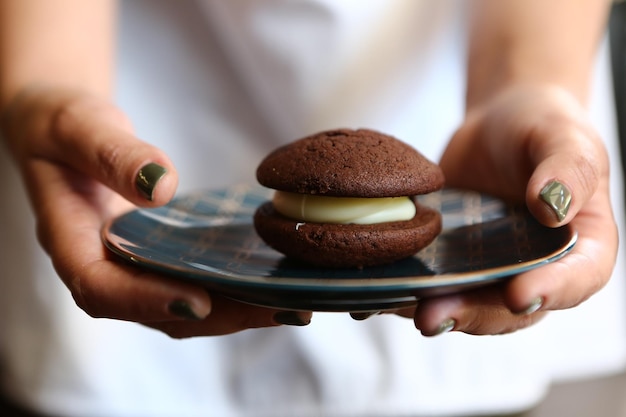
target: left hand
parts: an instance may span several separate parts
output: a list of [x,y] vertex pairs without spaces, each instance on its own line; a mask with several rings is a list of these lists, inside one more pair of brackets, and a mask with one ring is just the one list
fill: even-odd
[[[548,311],[574,307],[590,297],[604,286],[611,276],[617,253],[618,237],[609,195],[609,161],[603,144],[587,117],[586,111],[576,98],[564,89],[550,85],[527,85],[507,88],[479,107],[472,109],[450,142],[440,162],[445,174],[447,186],[471,189],[515,202],[524,202],[538,221],[551,228],[569,224],[578,231],[578,241],[570,253],[558,261],[516,276],[504,284],[457,294],[421,300],[416,308],[403,310],[398,314],[413,317],[417,328],[425,335],[434,335],[451,330],[474,334],[495,334],[508,333],[534,324]],[[563,218],[540,197],[542,188],[556,180],[571,192],[571,205],[562,211]]]
[[[252,328],[271,327],[283,324],[306,325],[311,317],[311,312],[293,312],[255,306],[235,301],[211,292],[200,286],[177,281],[157,273],[130,266],[111,254],[104,246],[101,239],[101,227],[106,220],[136,207],[156,207],[167,203],[174,194],[178,182],[175,167],[163,152],[135,136],[130,123],[122,111],[107,100],[83,91],[52,87],[31,87],[20,94],[3,114],[2,135],[21,172],[32,206],[37,225],[37,236],[42,247],[49,256],[59,277],[66,286],[79,307],[90,316],[136,322],[160,331],[173,338],[225,335]],[[166,168],[167,173],[148,190],[136,185],[149,161]]]

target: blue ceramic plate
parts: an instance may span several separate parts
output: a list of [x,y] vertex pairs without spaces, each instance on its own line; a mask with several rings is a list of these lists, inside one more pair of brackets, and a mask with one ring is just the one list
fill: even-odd
[[418,298],[461,291],[499,282],[511,276],[556,261],[572,249],[578,236],[569,226],[554,229],[545,227],[536,222],[525,209],[506,206],[497,199],[472,192],[448,189],[420,197],[420,202],[440,210],[443,216],[443,231],[429,246],[413,257],[390,265],[361,269],[332,269],[316,268],[289,260],[263,243],[252,226],[252,216],[257,206],[271,197],[271,191],[257,186],[239,185],[225,189],[195,192],[178,197],[166,206],[154,209],[138,209],[111,220],[104,226],[102,235],[106,246],[122,258],[140,267],[154,270],[178,279],[199,284],[237,300],[272,307],[321,311],[363,311],[391,309],[415,304]]

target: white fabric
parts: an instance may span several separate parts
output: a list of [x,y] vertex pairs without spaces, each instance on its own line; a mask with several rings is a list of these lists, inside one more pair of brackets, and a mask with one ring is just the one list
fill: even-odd
[[[1,155],[0,180],[7,196],[0,207],[0,270],[3,276],[0,292],[0,348],[3,384],[19,401],[68,416],[120,417],[265,416],[414,416],[492,413],[525,409],[539,400],[553,380],[600,375],[622,369],[625,350],[623,254],[619,257],[615,278],[604,290],[576,309],[555,313],[536,326],[512,335],[477,337],[454,333],[431,339],[421,337],[410,321],[393,316],[379,316],[357,323],[344,314],[315,313],[312,324],[303,328],[286,327],[248,331],[231,336],[177,341],[136,324],[92,319],[78,309],[32,238],[34,227],[15,171]],[[181,177],[180,192],[254,180],[254,170],[261,157],[274,146],[315,131],[333,127],[366,127],[382,130],[410,142],[435,160],[462,117],[463,73],[462,0],[378,0],[365,3],[359,0],[253,0],[186,2],[135,0],[123,2],[119,70],[119,104],[130,114],[141,137],[160,146],[174,159]],[[613,194],[620,225],[624,224],[621,186],[605,46],[598,63],[591,106],[593,119],[608,144],[613,162]]]

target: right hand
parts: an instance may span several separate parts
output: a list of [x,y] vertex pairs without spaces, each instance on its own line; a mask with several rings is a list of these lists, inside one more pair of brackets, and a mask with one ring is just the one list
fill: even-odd
[[[92,317],[103,317],[137,322],[162,331],[174,338],[233,333],[244,329],[290,324],[305,325],[310,321],[311,312],[287,312],[244,304],[213,294],[198,286],[180,282],[118,262],[105,248],[100,237],[100,230],[104,221],[136,206],[153,207],[165,204],[173,197],[177,184],[177,174],[169,158],[161,151],[135,137],[129,122],[123,113],[107,102],[84,93],[53,89],[37,88],[22,92],[3,113],[2,121],[3,137],[19,167],[36,217],[38,240],[49,255],[58,274],[70,291],[77,305]],[[136,185],[136,179],[141,170],[149,163],[157,164],[167,170],[163,176],[142,187],[143,193]]]
[[[427,335],[439,334],[443,328],[473,334],[499,334],[513,332],[535,324],[548,312],[576,307],[602,289],[612,276],[618,249],[618,232],[612,209],[610,196],[609,159],[602,140],[589,119],[586,108],[574,94],[557,84],[533,84],[521,83],[507,86],[482,104],[469,109],[465,121],[452,138],[440,162],[448,186],[474,190],[497,197],[508,202],[524,203],[535,218],[546,227],[559,227],[568,224],[579,234],[576,244],[567,256],[547,265],[521,273],[499,286],[491,286],[462,293],[426,299],[419,303],[414,316],[415,326]],[[557,195],[565,189],[571,193],[571,201],[565,204],[557,198],[558,207],[548,204],[542,195],[547,186],[558,183]]]

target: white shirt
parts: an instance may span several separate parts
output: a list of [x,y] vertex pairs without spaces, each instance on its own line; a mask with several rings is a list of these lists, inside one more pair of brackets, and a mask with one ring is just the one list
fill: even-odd
[[[346,314],[316,313],[308,327],[250,330],[230,336],[176,340],[137,324],[90,318],[77,307],[35,242],[33,223],[16,173],[1,155],[0,180],[8,198],[0,207],[0,265],[3,276],[0,294],[0,351],[3,363],[2,384],[18,401],[67,416],[121,417],[262,416],[392,416],[449,415],[515,411],[536,404],[553,380],[600,375],[621,369],[625,360],[624,283],[614,278],[606,288],[576,309],[553,313],[536,326],[511,335],[477,337],[453,333],[430,339],[420,336],[411,321],[394,316],[379,316],[357,323]],[[361,0],[254,0],[178,2],[163,0],[124,1],[121,15],[118,90],[119,105],[129,114],[140,137],[161,147],[172,157],[181,177],[180,194],[193,189],[219,187],[254,179],[254,170],[262,157],[274,146],[319,130],[337,127],[366,127],[380,130],[409,142],[435,161],[462,118],[464,82],[463,1],[373,0],[364,5]],[[613,196],[620,225],[624,225],[621,184],[605,43],[597,65],[591,104],[592,118],[607,143],[613,164]],[[615,276],[624,276],[623,255],[619,258]]]

